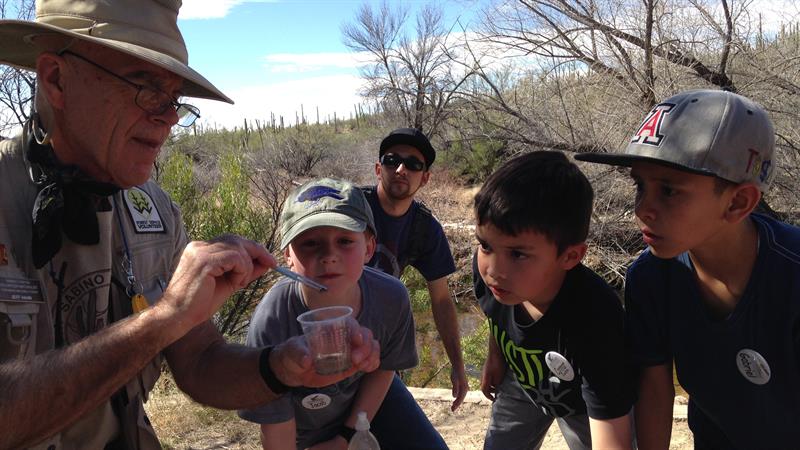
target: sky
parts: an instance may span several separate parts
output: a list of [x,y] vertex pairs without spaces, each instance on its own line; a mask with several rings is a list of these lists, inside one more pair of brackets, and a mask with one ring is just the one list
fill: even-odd
[[[203,100],[192,100],[201,110],[201,121],[210,126],[241,127],[245,118],[267,121],[273,113],[276,119],[282,115],[286,124],[293,124],[302,109],[308,121],[315,122],[318,109],[321,122],[333,116],[349,118],[355,104],[364,101],[358,94],[363,83],[358,70],[365,60],[364,56],[353,53],[343,44],[341,25],[355,21],[358,8],[365,2],[377,8],[382,0],[184,0],[178,21],[188,47],[191,65],[235,101],[235,105]],[[439,0],[435,3],[444,10],[446,28],[458,22],[457,32],[463,26],[468,31],[477,25],[479,10],[492,0]],[[793,0],[752,0],[751,11],[758,11],[766,29],[774,28],[791,11],[796,18],[799,7]],[[410,19],[427,0],[388,0],[391,6],[400,5],[410,10]]]
[[[286,125],[293,124],[302,107],[308,121],[315,122],[318,108],[321,122],[333,116],[349,118],[355,104],[363,101],[358,94],[362,84],[358,69],[365,59],[350,51],[343,43],[341,25],[355,21],[358,9],[365,1],[377,8],[380,0],[184,0],[179,16],[179,25],[189,50],[190,65],[235,101],[235,105],[195,99],[190,100],[201,109],[201,120],[210,126],[242,126],[244,119],[269,120],[271,112],[277,118],[283,114]],[[445,13],[445,24],[449,26],[457,21],[464,24],[474,23],[483,0],[438,0]],[[413,13],[427,2],[420,0],[390,0],[390,5],[403,5]]]
[[[184,0],[179,16],[179,25],[189,50],[190,65],[235,101],[235,105],[198,99],[186,100],[200,108],[202,125],[231,128],[243,126],[244,119],[268,121],[273,113],[276,119],[282,115],[286,124],[291,126],[302,109],[308,121],[316,122],[317,110],[322,121],[334,116],[349,118],[354,106],[364,100],[358,95],[363,83],[358,71],[366,59],[350,51],[343,43],[341,28],[343,24],[353,22],[360,6],[366,2],[375,8],[379,7],[382,0]],[[435,0],[435,4],[443,9],[445,26],[458,32],[476,29],[481,9],[488,4],[500,0]],[[794,0],[752,0],[750,10],[762,15],[764,29],[774,28],[788,16],[797,17],[800,7]],[[412,20],[416,11],[432,0],[388,0],[390,5],[408,8]]]

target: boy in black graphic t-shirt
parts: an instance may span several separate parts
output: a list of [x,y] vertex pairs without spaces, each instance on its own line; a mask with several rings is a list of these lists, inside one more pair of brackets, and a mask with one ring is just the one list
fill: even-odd
[[479,245],[473,263],[475,294],[490,324],[489,354],[482,374],[481,389],[488,398],[494,401],[491,420],[484,445],[485,449],[539,448],[552,421],[556,418],[570,449],[609,448],[630,448],[632,440],[629,413],[634,400],[633,386],[624,343],[623,313],[620,301],[601,278],[580,263],[585,254],[593,197],[592,187],[582,172],[561,153],[538,151],[510,160],[489,177],[475,198],[476,234]]

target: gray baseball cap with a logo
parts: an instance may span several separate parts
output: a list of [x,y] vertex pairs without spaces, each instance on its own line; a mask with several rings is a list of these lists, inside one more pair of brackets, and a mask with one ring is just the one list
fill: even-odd
[[745,97],[731,92],[712,90],[692,90],[675,95],[654,106],[637,129],[624,151],[612,153],[583,153],[574,156],[577,160],[624,166],[628,166],[637,161],[652,162],[699,174],[716,176],[735,183],[752,182],[763,191],[767,190],[774,176],[776,164],[774,160],[775,139],[773,125],[766,112],[760,105]]
[[281,241],[281,249],[285,249],[298,235],[312,228],[323,226],[331,226],[357,232],[362,232],[369,228],[373,234],[377,234],[371,209],[362,191],[349,182],[330,178],[310,180],[291,192],[284,203],[280,217]]

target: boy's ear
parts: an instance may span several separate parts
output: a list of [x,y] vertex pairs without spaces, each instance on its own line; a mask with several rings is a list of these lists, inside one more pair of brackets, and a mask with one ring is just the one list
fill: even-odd
[[561,265],[564,270],[570,270],[580,263],[586,253],[588,247],[585,242],[581,242],[581,243],[570,245],[563,251],[560,257]]
[[376,240],[374,235],[370,232],[365,232],[366,244],[366,250],[365,255],[364,264],[368,263],[372,258],[376,249]]
[[725,212],[725,219],[731,223],[737,223],[749,216],[752,211],[756,208],[761,198],[761,191],[754,183],[743,183],[732,188],[731,195],[728,207]]
[[283,250],[284,256],[284,258],[286,262],[287,267],[291,269],[293,268],[293,261],[290,257],[289,245]]

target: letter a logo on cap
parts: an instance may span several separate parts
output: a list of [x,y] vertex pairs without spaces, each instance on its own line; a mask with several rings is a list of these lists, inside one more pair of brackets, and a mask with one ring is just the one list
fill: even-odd
[[659,146],[665,136],[661,132],[661,128],[664,117],[667,114],[674,108],[675,104],[666,103],[662,103],[653,108],[644,120],[631,140],[631,143],[645,144],[655,146]]

